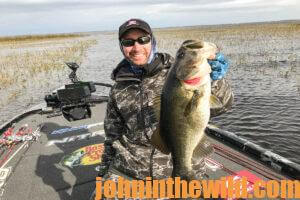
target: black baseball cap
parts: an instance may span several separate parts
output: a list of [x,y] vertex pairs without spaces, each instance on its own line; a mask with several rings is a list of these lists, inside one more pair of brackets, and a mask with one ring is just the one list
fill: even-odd
[[119,27],[119,39],[121,39],[121,38],[124,34],[126,32],[130,29],[137,28],[135,29],[140,29],[151,35],[152,35],[152,31],[148,23],[140,19],[129,19]]

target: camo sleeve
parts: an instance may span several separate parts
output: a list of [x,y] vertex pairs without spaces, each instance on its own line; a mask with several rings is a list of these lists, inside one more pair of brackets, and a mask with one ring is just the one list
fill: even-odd
[[112,146],[113,142],[119,139],[124,132],[125,130],[125,124],[119,111],[116,105],[113,93],[113,88],[110,93],[109,98],[107,105],[106,114],[104,121],[105,138],[104,147],[105,147],[104,152],[102,156],[102,160],[101,165],[105,168],[103,169],[107,170],[111,162],[115,156],[115,150]]
[[221,108],[211,109],[211,117],[214,117],[220,115],[225,112],[231,109],[233,102],[234,98],[232,90],[230,85],[226,79],[225,78],[221,78],[223,79],[213,81],[212,84],[212,95],[216,96],[220,101],[222,104]]

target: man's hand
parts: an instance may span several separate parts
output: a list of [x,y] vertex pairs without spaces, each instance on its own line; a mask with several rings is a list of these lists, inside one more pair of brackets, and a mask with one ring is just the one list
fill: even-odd
[[98,167],[99,173],[98,171],[98,176],[101,177],[102,177],[107,174],[109,167],[108,165],[104,163],[100,163],[100,165]]
[[208,62],[211,66],[212,71],[210,75],[213,81],[214,80],[219,80],[223,78],[228,70],[229,64],[227,58],[221,53],[217,53],[214,59],[209,59]]

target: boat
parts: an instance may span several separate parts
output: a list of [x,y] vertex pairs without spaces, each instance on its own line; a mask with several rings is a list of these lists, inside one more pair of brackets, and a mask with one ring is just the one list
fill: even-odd
[[[45,103],[36,106],[18,115],[0,127],[1,138],[0,167],[0,199],[11,200],[19,199],[38,200],[45,199],[49,200],[66,199],[78,200],[89,199],[95,188],[95,183],[98,172],[98,168],[104,148],[103,143],[105,138],[103,124],[108,96],[92,95],[89,101],[90,105],[88,115],[79,120],[67,120],[66,115],[57,112],[53,109],[49,109]],[[207,128],[207,135],[215,150],[213,154],[205,159],[206,164],[208,168],[207,175],[210,179],[217,179],[232,176],[238,179],[246,175],[250,190],[256,180],[300,180],[300,165],[293,162],[242,138],[228,131],[223,130],[211,124]],[[10,136],[14,137],[10,142],[2,140]],[[99,84],[101,86],[109,86],[109,84]]]

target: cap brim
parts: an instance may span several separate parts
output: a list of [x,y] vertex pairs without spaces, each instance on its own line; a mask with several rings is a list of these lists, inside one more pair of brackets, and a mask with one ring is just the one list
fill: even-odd
[[132,29],[139,29],[144,31],[149,34],[151,34],[151,32],[145,28],[140,26],[141,25],[131,25],[127,27],[126,28],[120,35],[119,38],[120,38],[127,32]]

